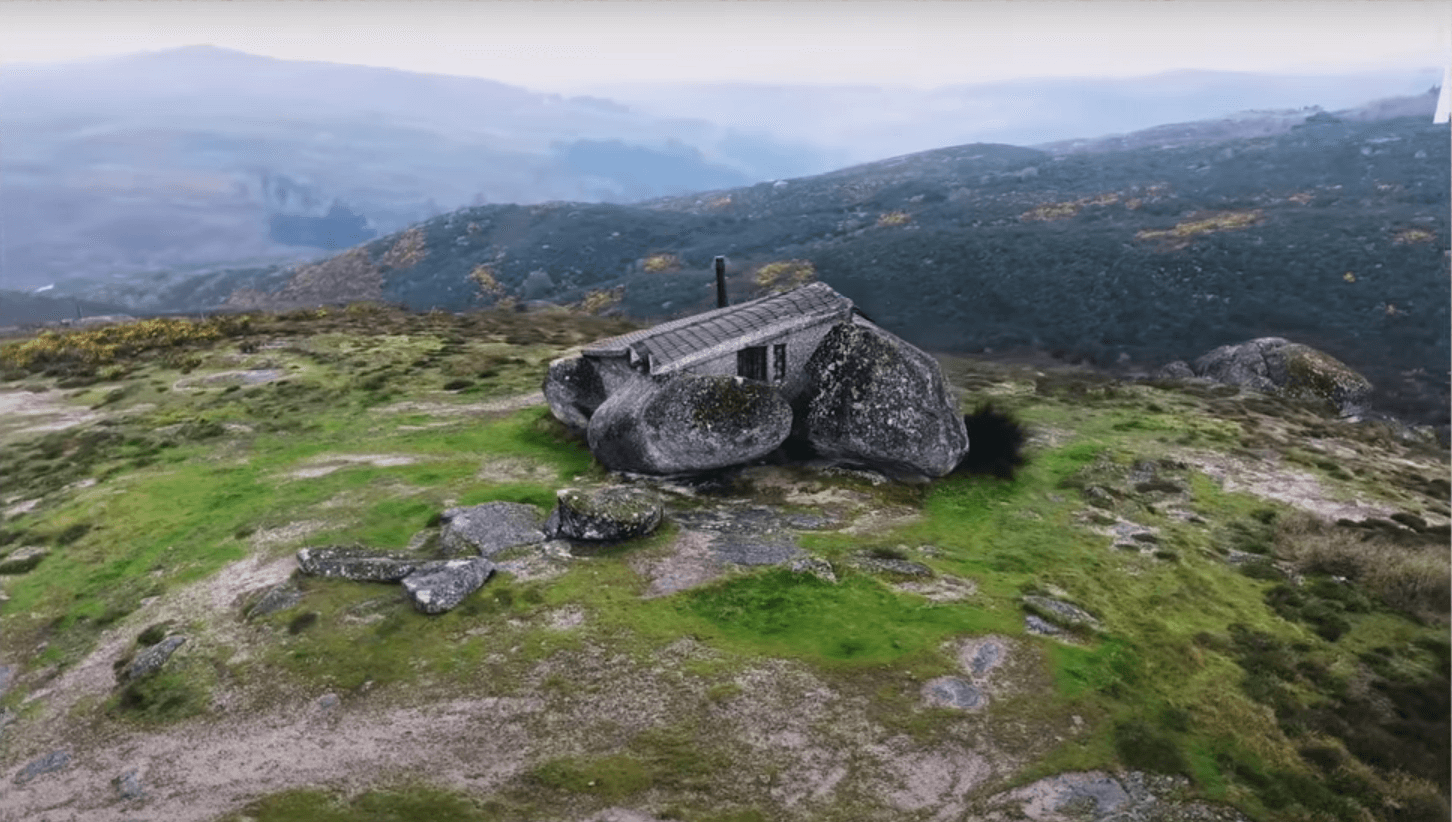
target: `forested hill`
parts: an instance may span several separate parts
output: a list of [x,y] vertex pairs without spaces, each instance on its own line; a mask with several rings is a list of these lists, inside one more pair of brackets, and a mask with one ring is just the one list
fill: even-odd
[[[1027,346],[1113,363],[1152,366],[1251,337],[1278,334],[1321,347],[1368,373],[1384,392],[1445,395],[1448,357],[1449,134],[1427,116],[1364,121],[1317,111],[1275,135],[1177,140],[1169,145],[1062,153],[1002,145],[975,144],[913,154],[817,176],[633,205],[482,206],[445,215],[314,265],[295,269],[219,274],[186,284],[193,294],[228,295],[236,307],[383,299],[418,308],[462,309],[502,300],[575,302],[596,291],[595,306],[612,302],[638,318],[667,317],[710,306],[710,261],[717,253],[730,257],[734,299],[750,297],[761,265],[800,260],[883,325],[933,349],[969,352]],[[769,270],[795,276],[808,270],[799,265]]]

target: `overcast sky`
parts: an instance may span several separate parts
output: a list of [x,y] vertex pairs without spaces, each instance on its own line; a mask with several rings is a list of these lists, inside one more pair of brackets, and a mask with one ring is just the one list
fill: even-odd
[[1452,50],[1452,4],[1445,0],[1011,0],[798,0],[534,2],[411,0],[236,0],[232,2],[0,0],[0,62],[49,62],[207,44],[286,59],[306,59],[490,78],[539,90],[568,91],[610,82],[647,80],[866,83],[925,87],[1039,76],[1132,76],[1184,68],[1308,73],[1444,67]]

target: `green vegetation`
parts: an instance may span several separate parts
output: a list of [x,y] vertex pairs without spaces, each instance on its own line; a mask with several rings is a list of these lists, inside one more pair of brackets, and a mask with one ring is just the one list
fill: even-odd
[[[293,790],[251,803],[233,819],[526,819],[580,816],[623,802],[689,821],[778,819],[780,763],[727,733],[739,705],[758,705],[762,666],[801,672],[864,719],[925,749],[989,737],[1026,763],[1018,783],[1070,769],[1135,769],[1187,776],[1192,797],[1231,803],[1255,819],[1429,819],[1446,810],[1449,597],[1444,518],[1445,457],[1287,400],[1248,399],[1206,387],[1123,383],[1077,372],[951,361],[949,378],[1024,421],[1032,437],[1028,461],[1008,479],[958,475],[925,486],[877,485],[860,476],[778,468],[676,501],[693,507],[743,495],[790,512],[817,513],[794,494],[885,516],[874,528],[802,532],[798,544],[829,564],[838,582],[783,568],[729,568],[709,583],[648,599],[650,565],[670,558],[685,534],[670,522],[648,540],[603,548],[536,576],[501,574],[447,615],[421,616],[391,586],[299,578],[297,605],[242,622],[258,590],[224,591],[229,563],[281,559],[306,544],[418,545],[446,507],[504,499],[548,507],[560,486],[602,478],[586,449],[538,406],[513,399],[536,388],[545,363],[584,334],[619,329],[612,320],[505,314],[407,316],[366,303],[346,310],[251,317],[244,334],[127,351],[66,399],[111,415],[88,427],[4,436],[0,452],[35,503],[0,522],[0,553],[33,543],[53,550],[32,572],[5,579],[0,656],[28,669],[4,704],[14,707],[44,687],[34,670],[70,671],[122,626],[128,656],[176,631],[191,638],[161,673],[112,691],[97,720],[153,729],[197,724],[222,696],[252,708],[328,692],[346,701],[538,698],[525,723],[544,723],[614,689],[670,681],[657,714],[578,725],[567,740],[545,742],[487,797],[381,780],[362,795]],[[1338,526],[1247,493],[1228,493],[1194,459],[1252,460],[1268,448],[1329,484],[1399,508],[1396,518]],[[992,633],[1013,643],[1006,688],[975,714],[924,706],[923,681],[963,672],[958,643]],[[1072,602],[1095,618],[1058,641],[1027,632],[1025,595]],[[971,593],[938,601],[874,562],[916,562]],[[882,808],[845,793],[822,818],[865,818]],[[38,360],[11,383],[49,388],[63,378]],[[1311,445],[1333,440],[1345,449],[1331,468]],[[1112,529],[1128,523],[1145,539],[1125,544]],[[165,610],[182,593],[192,612]],[[266,372],[254,385],[226,375]]]

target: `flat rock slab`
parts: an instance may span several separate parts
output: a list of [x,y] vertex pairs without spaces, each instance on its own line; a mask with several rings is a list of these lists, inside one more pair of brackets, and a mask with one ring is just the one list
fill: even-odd
[[284,582],[267,590],[247,611],[245,616],[248,620],[255,619],[293,607],[302,601],[303,594],[292,582]]
[[857,564],[865,570],[915,578],[928,578],[934,576],[932,571],[928,566],[910,560],[867,555],[859,558]]
[[1034,614],[1030,613],[1025,615],[1024,623],[1026,632],[1037,635],[1068,640],[1073,638],[1069,632],[1053,624]]
[[440,614],[448,611],[460,604],[465,597],[479,589],[495,570],[494,564],[484,557],[472,557],[424,564],[401,581],[405,591],[417,610],[426,614]]
[[23,785],[40,776],[62,770],[69,764],[70,755],[63,751],[56,751],[33,760],[26,764],[16,775],[13,780],[16,785]]
[[963,710],[978,710],[988,703],[987,696],[971,682],[957,677],[939,677],[926,682],[923,688],[923,694],[925,701],[932,705]]
[[135,681],[151,675],[160,670],[179,647],[187,641],[186,636],[174,636],[163,640],[140,653],[126,666],[117,673],[118,681],[123,684]]
[[451,555],[475,554],[485,557],[490,557],[508,548],[544,542],[545,538],[541,525],[543,516],[535,506],[522,503],[502,502],[492,502],[474,506],[450,508],[442,513],[440,540],[445,553]]
[[1037,822],[1146,822],[1150,820],[1214,820],[1218,822],[1242,822],[1246,818],[1233,808],[1199,801],[1185,801],[1183,797],[1190,784],[1184,777],[1157,775],[1134,771],[1112,775],[1100,771],[1062,773],[989,798],[980,819],[1027,819]]
[[330,546],[302,548],[297,554],[298,566],[304,574],[329,578],[340,578],[358,581],[397,582],[412,573],[427,561],[419,557],[396,553],[382,553],[358,547]]
[[622,486],[614,486],[596,490],[564,489],[557,492],[557,505],[545,527],[547,536],[591,542],[616,542],[646,536],[657,528],[663,516],[663,506],[656,494],[647,490]]
[[709,549],[719,563],[749,566],[786,563],[801,556],[795,535],[790,529],[785,513],[767,506],[741,508],[701,508],[671,512],[673,519],[684,528],[710,536]]
[[0,575],[14,575],[26,573],[33,569],[50,554],[49,549],[41,546],[24,546],[10,552],[0,559]]
[[970,646],[965,646],[960,660],[973,677],[985,677],[1002,663],[1006,656],[1006,650],[1002,642],[995,639],[989,638]]
[[1100,622],[1088,612],[1074,604],[1044,596],[1030,595],[1022,597],[1022,602],[1027,610],[1045,620],[1061,628],[1086,628],[1097,630],[1101,627]]

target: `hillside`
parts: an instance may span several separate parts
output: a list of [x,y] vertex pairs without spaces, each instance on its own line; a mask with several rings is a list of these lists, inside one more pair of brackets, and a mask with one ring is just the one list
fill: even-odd
[[[499,500],[550,507],[559,488],[616,484],[544,409],[537,388],[550,358],[630,324],[568,311],[413,314],[361,302],[349,307],[140,324],[12,341],[0,350],[0,463],[0,819],[165,819],[180,822],[418,820],[591,822],[922,819],[1373,820],[1431,822],[1448,816],[1448,455],[1424,429],[1324,417],[1317,408],[1198,382],[1124,382],[1077,367],[1003,364],[964,356],[943,360],[965,411],[988,399],[1029,427],[1028,463],[1011,481],[964,474],[917,486],[869,474],[775,461],[692,483],[633,481],[665,499],[667,521],[652,537],[603,548],[554,541],[499,555],[501,571],[453,612],[432,618],[416,612],[394,586],[295,575],[300,547],[357,544],[422,557],[438,551],[443,510]],[[162,647],[173,653],[157,673],[118,685],[118,675]]]
[[[233,291],[224,305],[246,308],[379,299],[417,308],[464,309],[506,299],[575,303],[595,291],[613,295],[624,312],[639,319],[667,317],[709,306],[710,260],[717,254],[729,255],[738,299],[755,292],[755,274],[763,264],[800,260],[879,322],[932,349],[963,352],[1031,348],[1141,371],[1258,335],[1285,335],[1327,350],[1377,382],[1383,408],[1429,422],[1447,421],[1449,152],[1446,128],[1419,116],[1367,121],[1356,112],[1313,112],[1294,124],[1279,116],[1266,136],[1224,138],[1219,124],[1181,127],[1161,146],[1136,138],[1124,149],[1046,150],[978,144],[909,155],[817,176],[627,206],[571,203],[481,207],[452,212],[313,266],[211,274],[203,281],[212,295]],[[136,299],[158,308],[177,307],[165,291]],[[86,295],[125,304],[128,295],[99,289]]]

